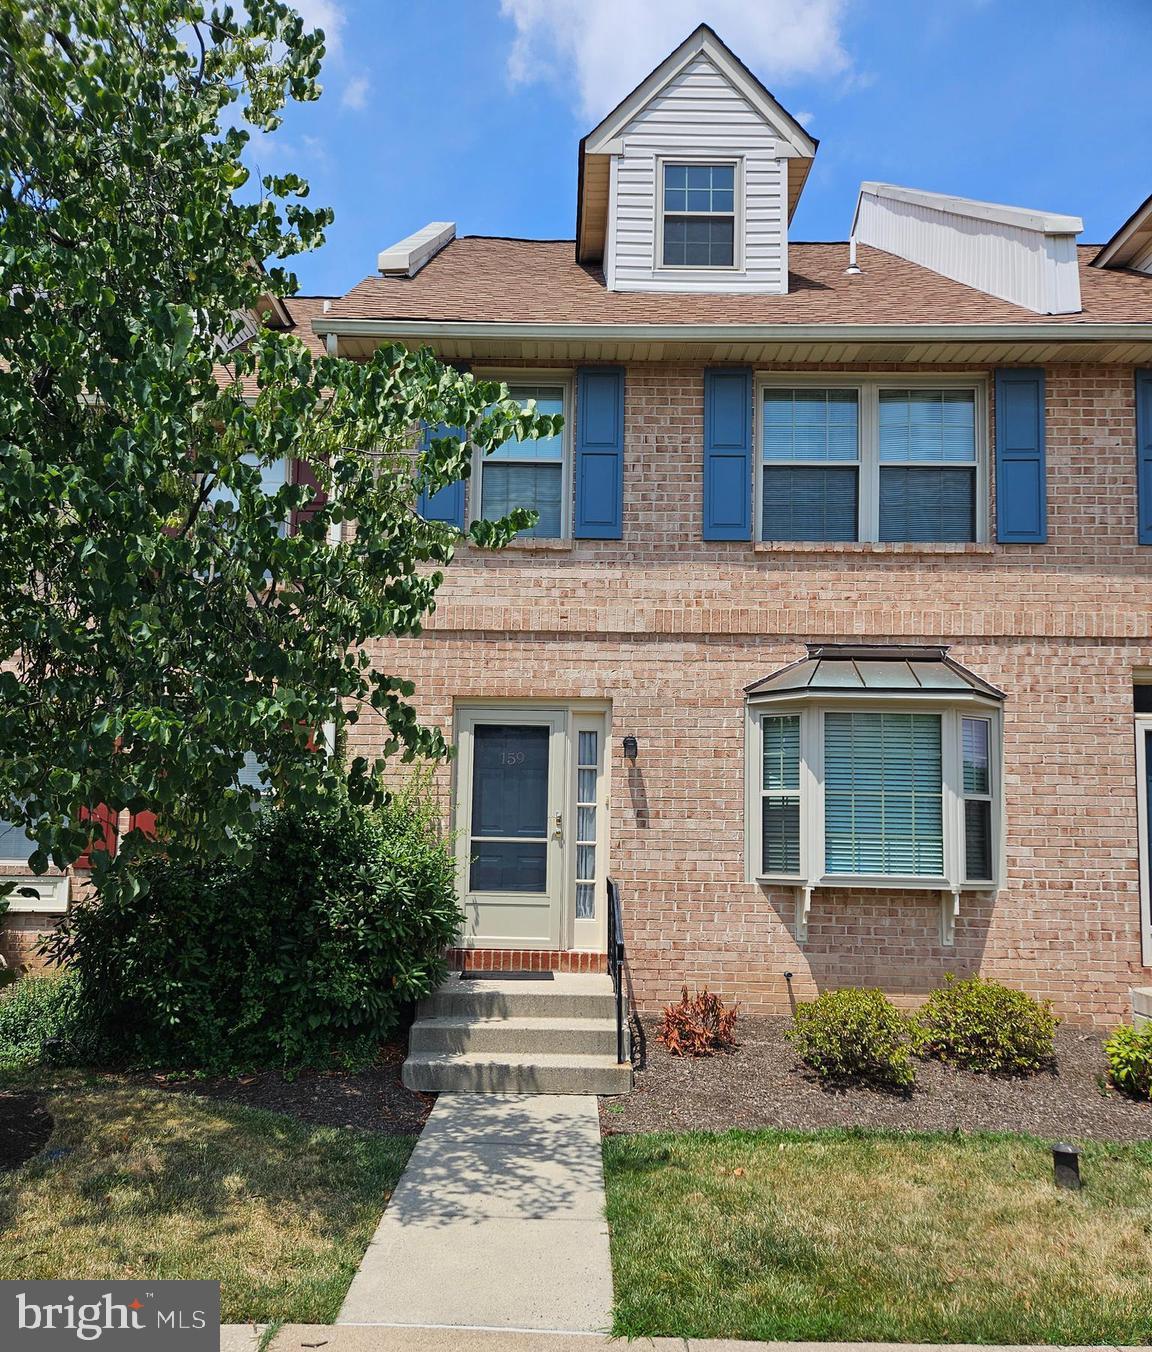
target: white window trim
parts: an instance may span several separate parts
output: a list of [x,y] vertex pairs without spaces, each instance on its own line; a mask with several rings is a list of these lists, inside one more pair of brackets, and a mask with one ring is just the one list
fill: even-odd
[[1150,884],[1150,870],[1152,866],[1152,843],[1149,839],[1148,794],[1147,734],[1152,733],[1152,714],[1137,714],[1134,718],[1135,756],[1137,776],[1136,788],[1137,792],[1139,884],[1141,931],[1141,962],[1144,967],[1152,966],[1152,888]]
[[[655,210],[653,274],[683,277],[690,274],[719,275],[723,276],[744,273],[745,233],[745,187],[744,160],[743,156],[715,153],[663,153],[655,156]],[[669,164],[732,166],[734,171],[733,236],[733,263],[728,265],[667,264],[664,260],[664,168]],[[707,219],[726,218],[728,213],[698,213],[673,211],[672,216],[697,215]]]
[[[559,536],[530,536],[526,540],[554,540],[566,543],[572,542],[574,495],[574,373],[568,369],[529,368],[508,370],[503,368],[490,369],[472,368],[478,379],[502,382],[510,387],[514,385],[554,385],[563,387],[563,413],[561,477],[561,532]],[[467,488],[467,519],[470,525],[482,519],[482,485],[484,465],[493,458],[474,447],[471,473]]]
[[[67,912],[69,896],[69,881],[67,875],[36,875],[26,871],[20,874],[3,872],[0,876],[0,883],[15,883],[15,889],[6,896],[8,913],[36,913],[59,914]],[[21,888],[34,888],[38,894],[37,899],[19,896],[17,890]],[[0,865],[15,865],[27,870],[27,859],[16,860],[0,860]]]
[[[798,889],[797,938],[806,938],[806,919],[812,891],[819,889],[917,890],[942,894],[942,943],[952,943],[960,893],[998,891],[1004,876],[1004,808],[1002,786],[1002,721],[1000,708],[977,694],[944,697],[899,695],[862,699],[855,690],[841,696],[827,691],[806,699],[749,699],[746,703],[746,882]],[[830,874],[825,869],[823,757],[825,713],[834,710],[861,712],[922,712],[942,715],[942,750],[944,869],[942,875]],[[797,874],[765,873],[762,869],[762,717],[777,715],[800,715],[800,862]],[[967,716],[990,721],[990,774],[993,840],[993,878],[968,881],[964,875],[964,817],[962,721]]]
[[[984,375],[886,374],[882,376],[821,373],[758,373],[755,382],[755,441],[753,505],[756,542],[763,542],[763,471],[766,465],[858,468],[858,505],[857,542],[879,543],[879,392],[883,389],[927,388],[971,390],[975,397],[975,536],[972,543],[983,544],[989,540],[990,490],[988,412],[988,381]],[[858,459],[854,461],[792,461],[766,462],[763,458],[764,436],[764,389],[769,388],[802,388],[856,390],[858,397]],[[899,467],[964,468],[964,462],[899,461]],[[829,550],[848,542],[826,541]]]
[[[612,707],[608,702],[482,697],[455,704],[453,716],[454,744],[450,793],[450,828],[456,847],[458,888],[462,897],[468,893],[468,855],[470,802],[471,738],[476,722],[495,715],[512,722],[534,714],[560,713],[565,717],[562,804],[571,848],[566,850],[560,920],[560,948],[565,951],[602,953],[607,939],[607,881],[611,851],[612,820],[610,791],[613,745]],[[596,893],[593,918],[575,917],[576,865],[575,861],[578,733],[582,730],[594,730],[600,735],[597,792]],[[532,948],[531,943],[518,943],[509,947]],[[462,931],[458,943],[468,948]]]

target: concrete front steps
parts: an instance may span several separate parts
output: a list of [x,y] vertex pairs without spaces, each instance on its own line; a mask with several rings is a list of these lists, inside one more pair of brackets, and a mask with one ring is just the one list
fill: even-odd
[[430,1092],[577,1094],[616,1095],[631,1090],[632,1065],[617,1063],[615,1009],[611,979],[607,975],[554,973],[551,980],[511,980],[498,977],[464,979],[454,974],[428,999],[421,1002],[410,1035],[410,1050],[401,1078],[408,1089]]

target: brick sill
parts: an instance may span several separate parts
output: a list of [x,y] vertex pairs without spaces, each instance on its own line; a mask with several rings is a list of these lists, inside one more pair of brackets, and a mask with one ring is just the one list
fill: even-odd
[[474,545],[469,545],[469,552],[485,555],[509,552],[541,552],[558,553],[571,552],[574,548],[574,541],[566,539],[561,540],[551,539],[515,538],[501,549],[488,549]]
[[911,556],[992,556],[998,552],[997,546],[990,543],[944,543],[866,542],[757,542],[752,547],[754,554],[793,554]]

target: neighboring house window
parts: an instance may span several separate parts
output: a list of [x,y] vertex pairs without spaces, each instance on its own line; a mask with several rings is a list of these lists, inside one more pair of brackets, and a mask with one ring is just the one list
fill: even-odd
[[736,163],[686,163],[662,162],[661,263],[663,267],[694,268],[731,268],[735,266],[737,249]]
[[[68,881],[63,875],[33,877],[29,872],[28,876],[19,878],[15,889],[9,892],[5,900],[11,912],[40,912],[59,913],[67,909]],[[27,873],[29,857],[38,847],[19,824],[0,819],[0,865],[4,865],[3,878],[11,882],[17,869]]]
[[27,867],[29,857],[37,847],[35,843],[26,833],[22,826],[0,819],[0,864],[18,864],[22,867]]
[[[261,464],[258,455],[249,453],[241,457],[242,463],[259,469],[261,491],[266,496],[271,496],[278,492],[288,481],[288,460],[281,459],[269,464]],[[217,502],[226,502],[235,507],[237,503],[236,495],[227,486],[217,483],[212,488],[207,499],[209,506]],[[282,522],[279,528],[280,534],[285,536],[288,532],[287,522]]]
[[749,688],[749,876],[814,887],[889,881],[896,885],[954,891],[969,886],[994,887],[998,878],[1000,693],[943,655],[944,649],[850,648],[843,645],[814,645],[814,655]]
[[759,535],[765,541],[967,542],[982,539],[986,528],[983,484],[986,480],[981,387],[973,384],[936,386],[844,381],[835,385],[767,383],[762,386],[760,405],[761,470],[757,484]]
[[509,382],[509,396],[522,404],[534,399],[539,414],[564,415],[565,426],[558,435],[546,438],[507,441],[488,456],[477,456],[473,479],[477,486],[472,511],[477,518],[497,521],[519,506],[537,512],[539,519],[531,529],[520,532],[520,537],[561,539],[569,533],[568,486],[570,480],[567,447],[569,443],[570,405],[568,383],[559,380],[528,383]]

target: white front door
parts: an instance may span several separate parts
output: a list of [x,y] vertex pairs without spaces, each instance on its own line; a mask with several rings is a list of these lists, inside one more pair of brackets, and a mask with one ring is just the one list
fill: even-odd
[[569,874],[567,717],[565,710],[500,708],[467,711],[461,715],[456,826],[461,838],[459,890],[465,914],[464,941],[473,946],[555,949],[562,945],[565,888]]

